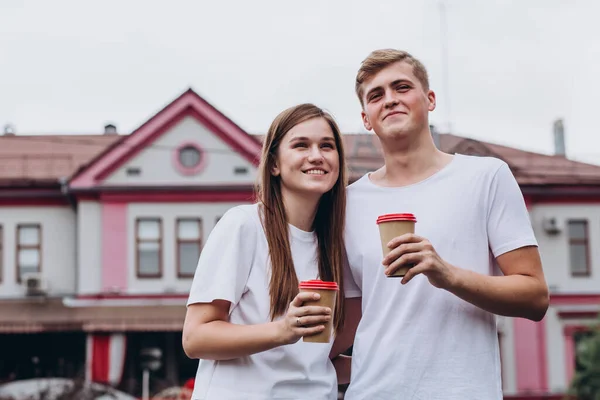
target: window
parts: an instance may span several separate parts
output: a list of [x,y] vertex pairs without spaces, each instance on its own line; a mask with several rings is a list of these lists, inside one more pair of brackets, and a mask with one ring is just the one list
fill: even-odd
[[41,226],[38,224],[19,224],[17,227],[17,245],[16,249],[17,253],[17,282],[21,282],[24,276],[29,273],[37,273],[41,272]]
[[197,218],[182,218],[177,220],[177,259],[178,277],[193,277],[198,261],[202,247],[202,220]]
[[590,276],[589,244],[587,220],[570,220],[568,223],[569,247],[570,257],[570,270],[572,276]]
[[196,167],[200,164],[202,156],[201,151],[197,147],[190,145],[186,145],[179,150],[179,161],[183,167],[188,169],[192,169]]
[[204,168],[207,161],[205,152],[199,145],[193,142],[184,142],[174,149],[173,156],[173,166],[183,175],[195,175],[201,172]]
[[136,221],[136,266],[137,276],[141,278],[160,278],[162,275],[162,221],[158,218],[138,218]]

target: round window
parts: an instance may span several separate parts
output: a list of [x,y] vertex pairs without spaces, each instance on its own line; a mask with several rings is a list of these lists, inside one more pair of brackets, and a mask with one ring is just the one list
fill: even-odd
[[181,165],[185,168],[191,169],[196,167],[200,164],[202,156],[200,150],[193,146],[185,146],[179,150],[179,161]]

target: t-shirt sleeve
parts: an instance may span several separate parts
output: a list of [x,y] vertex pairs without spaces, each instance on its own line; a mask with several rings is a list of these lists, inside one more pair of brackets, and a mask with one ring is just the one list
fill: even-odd
[[503,163],[496,172],[491,182],[490,193],[488,200],[488,209],[487,228],[489,244],[493,255],[497,257],[507,252],[526,246],[537,246],[528,211],[522,194],[518,184],[507,164]]
[[257,223],[249,211],[239,207],[235,207],[226,212],[213,229],[209,236],[201,253],[191,287],[187,305],[198,303],[208,303],[218,299],[225,300],[232,303],[232,307],[237,304],[245,291],[247,281],[249,276],[258,237]]
[[348,258],[345,252],[344,253],[343,278],[344,286],[344,297],[348,298],[362,297],[362,292],[360,288],[355,281],[349,263]]

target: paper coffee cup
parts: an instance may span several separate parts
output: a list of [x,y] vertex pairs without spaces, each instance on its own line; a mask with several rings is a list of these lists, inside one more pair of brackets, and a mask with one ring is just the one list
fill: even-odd
[[[387,245],[392,239],[407,233],[414,233],[416,220],[415,215],[408,213],[400,213],[398,214],[385,214],[378,217],[376,222],[379,227],[383,256],[387,256],[391,250]],[[393,274],[387,277],[403,277],[413,265],[404,265],[397,269]]]
[[339,288],[336,282],[328,282],[320,280],[311,280],[300,282],[299,287],[300,292],[314,292],[320,294],[320,300],[306,301],[303,305],[329,307],[331,310],[331,318],[325,325],[325,329],[321,332],[317,334],[303,337],[303,342],[320,343],[329,343],[331,339],[333,328],[333,322],[337,297]]

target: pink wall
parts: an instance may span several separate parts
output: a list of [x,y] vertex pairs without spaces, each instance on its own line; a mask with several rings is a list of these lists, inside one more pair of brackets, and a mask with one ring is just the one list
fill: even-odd
[[522,318],[514,318],[514,333],[515,347],[517,392],[545,392],[548,388],[548,381],[546,364],[546,336],[545,319],[538,323]]
[[119,289],[124,292],[127,288],[127,203],[102,203],[102,291],[111,291],[115,289]]

